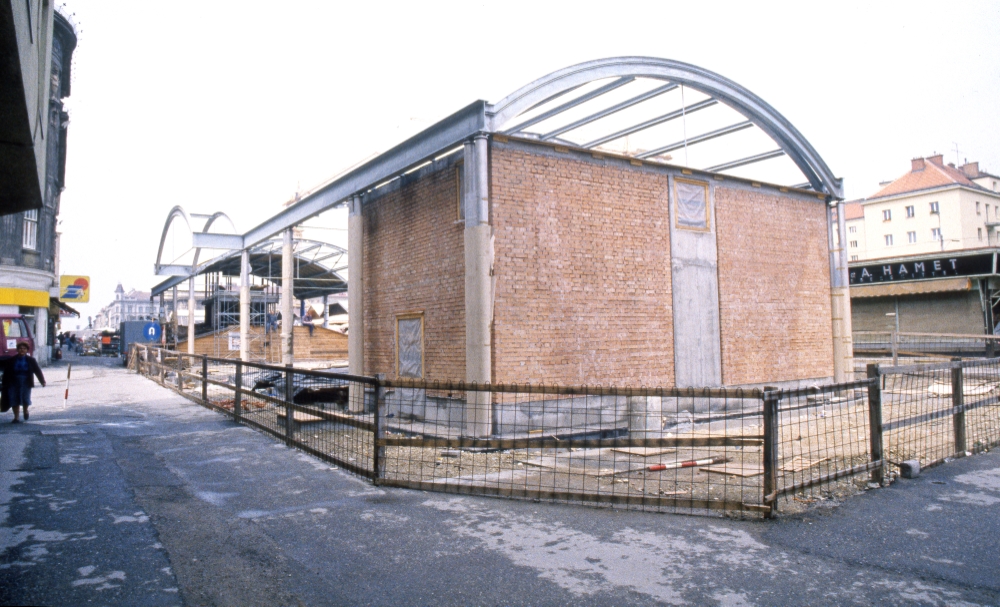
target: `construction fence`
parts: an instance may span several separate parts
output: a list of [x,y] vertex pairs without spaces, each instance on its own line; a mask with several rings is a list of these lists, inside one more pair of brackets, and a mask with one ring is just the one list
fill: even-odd
[[654,511],[772,517],[780,510],[799,511],[818,501],[842,498],[892,479],[906,460],[919,460],[923,468],[1000,444],[1000,358],[901,366],[869,365],[864,380],[794,390],[638,388],[575,386],[495,385],[386,379],[307,370],[194,355],[138,345],[130,361],[133,369],[196,402],[381,485],[441,492],[611,506]]

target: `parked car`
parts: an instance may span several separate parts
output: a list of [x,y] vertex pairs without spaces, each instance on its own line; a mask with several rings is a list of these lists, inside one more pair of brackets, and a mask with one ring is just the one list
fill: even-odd
[[22,315],[0,315],[0,360],[12,357],[17,354],[16,350],[19,343],[27,343],[29,348],[29,354],[34,356],[35,346],[34,340],[27,323]]

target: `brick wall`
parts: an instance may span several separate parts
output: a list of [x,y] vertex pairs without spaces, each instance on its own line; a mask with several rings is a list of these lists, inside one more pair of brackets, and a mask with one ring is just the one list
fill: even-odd
[[674,385],[667,175],[663,171],[634,167],[620,160],[599,159],[493,142],[491,149],[491,220],[495,228],[495,289],[493,377],[495,382],[526,382],[555,384],[646,385]]
[[442,168],[431,167],[406,178],[404,183],[364,205],[365,231],[365,373],[386,373],[388,377],[395,377],[395,321],[398,314],[423,311],[424,315],[424,377],[433,380],[465,380],[464,226],[457,223],[457,180],[455,164],[445,164]]
[[822,201],[766,189],[729,185],[724,182],[716,184],[715,195],[717,230],[723,383],[727,385],[825,377],[833,375],[831,303],[826,211]]

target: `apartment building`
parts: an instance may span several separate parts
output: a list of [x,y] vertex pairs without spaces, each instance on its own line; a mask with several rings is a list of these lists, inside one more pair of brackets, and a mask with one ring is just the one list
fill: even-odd
[[882,184],[882,188],[871,197],[846,204],[847,248],[850,261],[855,261],[983,248],[1000,244],[1000,177],[980,170],[978,161],[957,166],[944,163],[941,154],[929,157],[912,159],[910,171],[897,179]]

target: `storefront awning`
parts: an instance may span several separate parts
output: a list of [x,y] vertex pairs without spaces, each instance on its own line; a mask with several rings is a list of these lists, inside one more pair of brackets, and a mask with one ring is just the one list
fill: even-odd
[[849,289],[851,299],[862,298],[890,297],[943,292],[968,291],[972,288],[972,278],[949,278],[947,279],[907,282],[874,284],[853,286]]

